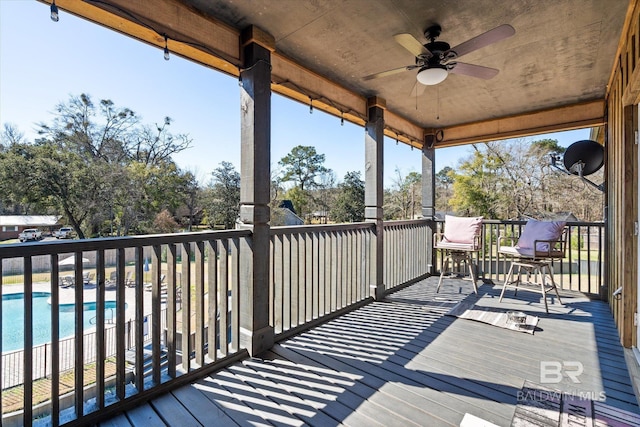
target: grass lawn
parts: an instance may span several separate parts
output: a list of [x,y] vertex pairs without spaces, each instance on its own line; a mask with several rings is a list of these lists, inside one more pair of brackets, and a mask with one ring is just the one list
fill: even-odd
[[[20,385],[2,391],[2,413],[5,414],[17,411],[23,409],[24,387]],[[51,378],[43,378],[33,382],[33,406],[45,402],[51,399]],[[60,374],[59,393],[61,396],[74,390],[74,380],[75,382],[74,370],[70,370]],[[96,363],[84,365],[84,383],[85,387],[96,382]],[[114,376],[116,372],[116,368],[115,359],[111,358],[105,361],[105,374],[106,378]]]

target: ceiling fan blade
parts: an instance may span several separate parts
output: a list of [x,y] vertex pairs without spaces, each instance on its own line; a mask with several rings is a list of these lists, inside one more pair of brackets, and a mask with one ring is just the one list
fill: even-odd
[[423,46],[413,35],[405,33],[394,35],[395,41],[415,56],[425,55],[429,59],[433,54]]
[[496,76],[500,70],[492,68],[476,65],[466,63],[456,62],[448,65],[448,66],[454,66],[448,70],[451,73],[475,77],[487,80],[492,78]]
[[450,49],[446,52],[444,52],[445,57],[448,52],[455,52],[457,58],[481,48],[505,39],[515,34],[515,29],[508,24],[504,24],[468,40]]
[[363,80],[369,80],[376,79],[378,78],[396,74],[401,72],[406,71],[412,70],[418,67],[418,65],[408,65],[410,66],[406,66],[381,72],[370,75],[363,77]]

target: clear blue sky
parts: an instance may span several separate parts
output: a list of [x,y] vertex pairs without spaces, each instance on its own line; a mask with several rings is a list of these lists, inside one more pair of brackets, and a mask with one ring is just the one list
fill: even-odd
[[[171,133],[188,133],[193,140],[192,147],[174,157],[181,168],[194,172],[201,182],[208,182],[211,171],[223,161],[229,161],[239,169],[240,141],[239,87],[236,79],[173,55],[169,61],[165,61],[161,50],[73,16],[61,10],[59,22],[50,21],[48,5],[34,1],[20,0],[0,0],[0,124],[9,123],[16,124],[29,140],[33,140],[37,122],[51,122],[53,106],[69,99],[70,95],[89,94],[96,103],[101,99],[110,99],[119,107],[128,107],[140,115],[144,124],[162,123],[165,116],[172,117]],[[311,145],[326,156],[326,166],[334,170],[340,181],[348,171],[364,169],[364,129],[346,122],[341,126],[340,119],[316,110],[310,115],[309,107],[274,94],[272,98],[272,169],[278,168],[277,162],[296,145]],[[421,172],[421,156],[419,151],[386,138],[385,145],[385,187],[390,186],[398,167],[404,175],[412,171]],[[460,159],[471,155],[470,146],[436,150],[436,171],[448,166],[455,167]],[[556,139],[565,147],[580,139],[588,139],[588,129],[533,137],[537,139],[545,137]]]

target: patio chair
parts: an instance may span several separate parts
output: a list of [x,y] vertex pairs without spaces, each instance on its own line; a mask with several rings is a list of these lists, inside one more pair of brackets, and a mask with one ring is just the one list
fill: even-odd
[[111,272],[110,273],[109,278],[105,280],[105,286],[108,287],[115,287],[117,283],[117,271],[115,270]]
[[436,291],[439,292],[444,275],[449,272],[450,264],[452,269],[455,264],[459,272],[462,263],[468,266],[471,280],[473,284],[474,292],[478,293],[475,270],[473,263],[473,254],[478,252],[481,247],[481,234],[483,217],[461,217],[446,215],[444,225],[444,232],[434,234],[434,248],[441,251],[443,262],[441,272]]
[[130,287],[135,287],[136,283],[134,279],[133,278],[133,272],[130,270],[126,272],[125,279],[125,286]]
[[[539,293],[543,296],[546,312],[548,313],[547,293],[554,291],[560,304],[562,303],[554,277],[552,262],[566,257],[567,233],[566,221],[539,221],[531,219],[527,222],[520,236],[498,236],[498,253],[511,258],[511,264],[500,295],[500,303],[503,298],[506,288],[515,288],[515,296],[520,287]],[[526,275],[526,281],[522,280],[523,271]]]
[[[167,285],[165,281],[166,275],[166,274],[161,274],[160,279],[160,288],[161,292],[167,293],[166,292]],[[145,291],[147,291],[151,292],[153,288],[153,284],[150,282],[144,284]]]
[[90,285],[95,277],[95,272],[91,271],[88,271],[83,273],[83,285]]
[[59,283],[62,288],[66,288],[73,287],[75,284],[75,279],[73,275],[67,275],[63,276],[59,276]]

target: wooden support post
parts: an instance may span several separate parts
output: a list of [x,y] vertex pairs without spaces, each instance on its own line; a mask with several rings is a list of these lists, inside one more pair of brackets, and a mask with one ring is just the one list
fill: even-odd
[[435,215],[436,211],[435,206],[435,150],[433,147],[429,148],[425,143],[422,150],[422,217],[428,219],[435,219]]
[[244,227],[252,229],[252,242],[243,239],[240,248],[241,277],[240,306],[240,346],[246,349],[252,357],[272,348],[274,341],[274,331],[269,319],[269,278],[270,214],[269,210],[270,192],[270,170],[271,70],[270,57],[275,45],[273,38],[256,27],[249,27],[243,33],[243,47],[244,69],[240,74],[242,83],[241,96],[241,175],[240,220]]
[[[426,138],[422,151],[422,217],[426,219],[435,220],[436,211],[435,204],[435,150],[431,144],[427,144],[430,138]],[[427,265],[427,272],[433,274],[436,261],[435,252],[432,245],[433,237],[436,231],[435,226],[435,222],[432,222],[430,231],[427,240],[428,243],[426,248],[424,248],[427,253],[427,259],[430,265]]]
[[381,300],[384,296],[384,264],[383,227],[383,148],[384,126],[384,111],[386,104],[384,100],[376,97],[368,98],[368,119],[366,127],[365,144],[365,220],[376,224],[376,234],[372,250],[372,257],[370,261],[371,271],[371,295],[377,300]]

